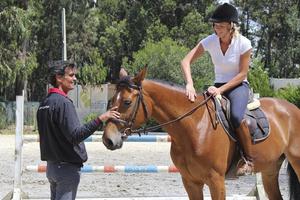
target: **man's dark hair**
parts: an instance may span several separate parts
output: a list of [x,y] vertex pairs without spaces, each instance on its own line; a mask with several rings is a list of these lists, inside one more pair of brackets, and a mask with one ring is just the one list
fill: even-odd
[[66,67],[70,67],[72,68],[76,67],[76,63],[71,61],[66,61],[58,60],[56,61],[50,61],[48,64],[49,68],[48,69],[48,81],[52,86],[57,87],[56,79],[56,75],[61,75],[62,77],[65,73],[65,71]]

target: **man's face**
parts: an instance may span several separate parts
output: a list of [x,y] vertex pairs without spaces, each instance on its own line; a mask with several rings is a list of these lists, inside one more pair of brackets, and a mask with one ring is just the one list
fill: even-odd
[[71,90],[74,89],[75,85],[74,86],[76,79],[77,81],[76,76],[77,69],[74,67],[66,67],[65,70],[65,74],[62,76],[58,76],[57,79],[58,84],[60,89],[67,93]]

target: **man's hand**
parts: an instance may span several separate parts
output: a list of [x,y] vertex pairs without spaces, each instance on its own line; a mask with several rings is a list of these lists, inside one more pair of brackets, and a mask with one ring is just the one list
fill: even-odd
[[103,122],[107,121],[107,120],[112,118],[114,119],[118,119],[120,118],[120,114],[117,110],[117,108],[119,107],[115,106],[99,116],[98,118]]

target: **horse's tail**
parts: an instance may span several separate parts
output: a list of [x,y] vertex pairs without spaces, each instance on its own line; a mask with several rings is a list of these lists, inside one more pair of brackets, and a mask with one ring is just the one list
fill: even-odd
[[288,170],[289,178],[289,184],[290,196],[290,200],[299,200],[300,198],[300,183],[296,173],[295,172],[290,163],[288,163],[287,172]]

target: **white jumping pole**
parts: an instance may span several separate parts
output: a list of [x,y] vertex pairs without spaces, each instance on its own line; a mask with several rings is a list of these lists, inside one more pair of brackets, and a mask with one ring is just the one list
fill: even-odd
[[15,144],[15,162],[14,183],[14,187],[12,199],[15,200],[20,200],[22,197],[22,178],[21,180],[22,174],[22,154],[23,138],[23,134],[24,114],[24,91],[23,89],[22,96],[16,96],[16,123]]

